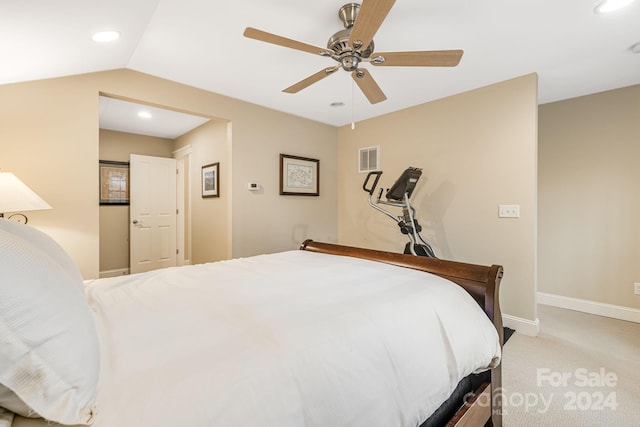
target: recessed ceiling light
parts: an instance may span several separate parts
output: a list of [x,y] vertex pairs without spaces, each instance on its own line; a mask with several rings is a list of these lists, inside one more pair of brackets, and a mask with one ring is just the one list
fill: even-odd
[[96,42],[100,43],[104,43],[111,42],[116,40],[120,38],[120,33],[116,31],[101,31],[93,34],[92,39]]
[[153,117],[151,113],[147,111],[141,111],[137,114],[139,118],[146,119],[150,119]]
[[630,4],[633,0],[603,0],[598,4],[594,10],[595,13],[600,14],[604,14],[616,11]]

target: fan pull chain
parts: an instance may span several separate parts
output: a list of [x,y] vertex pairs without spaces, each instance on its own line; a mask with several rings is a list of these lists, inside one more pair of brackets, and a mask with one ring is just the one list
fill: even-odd
[[355,130],[355,126],[354,109],[355,109],[354,104],[355,83],[355,82],[352,78],[352,100],[351,104],[352,108],[352,118],[351,129],[354,130]]

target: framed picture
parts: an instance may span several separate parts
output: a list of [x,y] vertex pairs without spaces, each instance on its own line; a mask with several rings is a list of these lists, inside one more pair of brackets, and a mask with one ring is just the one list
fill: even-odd
[[220,197],[219,187],[220,183],[219,178],[219,162],[209,164],[202,167],[202,198],[213,197]]
[[310,158],[280,154],[280,195],[318,196],[319,196],[319,160]]
[[99,185],[100,205],[129,205],[130,198],[129,191],[129,162],[99,160]]

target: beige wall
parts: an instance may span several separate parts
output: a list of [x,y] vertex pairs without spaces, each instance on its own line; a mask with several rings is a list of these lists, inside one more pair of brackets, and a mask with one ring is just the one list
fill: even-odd
[[[339,169],[340,173],[339,234],[341,243],[401,252],[407,240],[389,218],[369,207],[362,186],[365,175],[357,172],[358,149],[375,145],[381,146],[382,187],[388,188],[407,166],[423,167],[423,175],[411,199],[424,229],[422,234],[433,246],[440,258],[483,264],[502,264],[505,269],[501,298],[503,311],[507,314],[531,321],[536,321],[535,301],[536,277],[536,223],[537,78],[534,74],[522,77],[358,123],[354,131],[347,125],[339,130]],[[521,219],[498,219],[498,204],[520,204]]]
[[130,154],[139,154],[160,157],[167,157],[171,158],[174,148],[174,140],[166,138],[162,138],[101,129],[99,131],[99,152],[100,160],[108,160],[130,162]]
[[633,295],[633,282],[640,282],[640,130],[640,85],[543,105],[539,109],[539,290],[547,293],[640,309],[640,296]]
[[[292,116],[285,117],[274,111],[264,110],[264,114],[256,115],[250,126],[241,126],[234,120],[232,124],[233,146],[233,256],[247,256],[277,250],[296,249],[307,237],[320,241],[338,242],[338,209],[337,128],[300,120]],[[320,197],[279,196],[279,153],[319,159],[320,173]],[[263,188],[259,191],[248,191],[247,184],[251,182],[257,183]],[[240,145],[235,143],[239,138],[248,143]],[[269,135],[280,135],[271,139]]]
[[[306,237],[349,244],[400,251],[406,242],[389,219],[369,208],[361,186],[365,175],[357,173],[357,148],[381,145],[383,184],[387,188],[407,165],[425,169],[413,199],[426,236],[440,257],[479,263],[499,263],[505,266],[502,300],[505,313],[527,319],[535,319],[534,296],[538,272],[541,291],[612,304],[640,308],[639,297],[631,295],[631,284],[640,280],[638,202],[638,150],[640,86],[540,106],[539,190],[540,204],[536,208],[536,149],[537,137],[536,78],[533,74],[359,123],[353,132],[348,126],[338,129],[126,69],[0,86],[0,169],[14,173],[53,206],[52,210],[29,213],[30,224],[51,234],[73,256],[86,278],[98,277],[99,257],[98,158],[98,95],[104,94],[222,119],[228,151],[221,162],[227,223],[227,253],[235,257],[295,248]],[[321,197],[278,196],[278,155],[284,153],[320,159]],[[522,216],[519,220],[497,219],[497,204],[521,204]],[[536,271],[536,216],[540,217],[538,240],[540,263]],[[250,192],[245,188],[250,181],[262,184],[262,191]],[[216,160],[217,153],[205,153],[201,161]],[[191,173],[198,175],[201,164],[193,164]],[[208,230],[215,241],[222,234]]]
[[88,87],[84,79],[66,78],[0,86],[0,168],[14,173],[52,206],[52,210],[29,213],[30,224],[48,233],[64,247],[78,264],[85,278],[97,277],[98,267],[98,139],[98,91]]
[[[129,269],[129,205],[102,205],[99,209],[99,252],[100,256],[99,267],[100,272],[114,270]],[[160,157],[171,157],[174,143],[171,139],[153,137],[99,129],[99,160],[105,160],[129,162],[131,153]]]
[[[30,223],[48,233],[64,247],[78,264],[85,278],[97,278],[99,269],[99,209],[97,189],[99,150],[98,96],[103,94],[201,115],[225,119],[233,123],[231,185],[233,221],[232,236],[232,257],[296,248],[299,239],[312,236],[319,240],[337,240],[337,130],[332,127],[237,100],[130,70],[115,70],[103,72],[0,86],[0,168],[14,173],[49,203],[54,209],[30,214]],[[282,152],[320,158],[324,173],[321,182],[323,193],[319,198],[295,198],[278,196],[278,155]],[[261,194],[248,193],[246,183],[256,181],[265,186]]]
[[[232,188],[230,184],[231,170],[230,154],[231,150],[231,142],[228,138],[227,129],[230,123],[220,120],[214,120],[195,129],[176,140],[176,148],[191,147],[191,169],[190,174],[191,184],[191,204],[192,236],[190,263],[195,264],[226,259],[231,257],[229,241],[230,231],[229,205],[232,199],[231,194]],[[219,198],[202,198],[201,167],[215,162],[219,162]]]

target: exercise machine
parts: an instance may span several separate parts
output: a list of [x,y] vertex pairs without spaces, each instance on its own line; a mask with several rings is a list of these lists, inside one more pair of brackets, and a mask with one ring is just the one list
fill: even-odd
[[[400,229],[401,233],[408,236],[409,240],[405,246],[404,253],[419,256],[424,256],[433,258],[437,258],[431,246],[424,240],[420,234],[422,228],[416,219],[415,210],[410,203],[410,198],[422,173],[422,169],[418,168],[408,167],[395,182],[391,188],[387,189],[385,196],[386,200],[382,200],[383,188],[380,188],[374,204],[373,196],[383,171],[377,171],[369,172],[363,184],[363,190],[369,194],[368,198],[368,202],[370,206],[386,215],[396,222]],[[397,216],[378,205],[385,205],[400,208],[402,209],[402,215]],[[371,184],[370,182],[371,177],[375,177]]]

